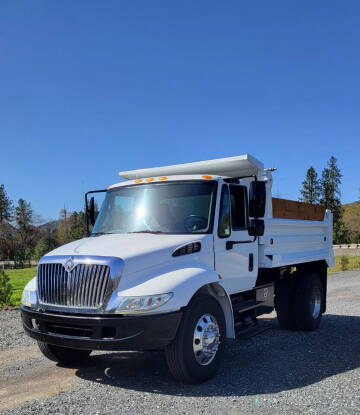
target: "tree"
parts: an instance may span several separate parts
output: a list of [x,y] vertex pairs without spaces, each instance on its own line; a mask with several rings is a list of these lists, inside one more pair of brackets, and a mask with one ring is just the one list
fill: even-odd
[[18,205],[15,210],[15,219],[19,230],[21,230],[28,229],[32,223],[33,215],[33,210],[32,210],[30,202],[26,202],[24,199],[20,198],[18,202]]
[[0,307],[6,306],[10,304],[11,294],[12,296],[13,290],[12,286],[9,282],[10,280],[8,276],[4,271],[5,270],[0,270]]
[[340,187],[342,175],[337,165],[337,161],[335,157],[331,156],[328,162],[327,167],[323,169],[322,173],[321,184],[321,204],[332,211],[334,219],[334,224],[340,220],[342,216],[342,208],[340,199],[341,195]]
[[34,257],[37,261],[38,260],[43,256],[54,249],[58,246],[58,244],[55,238],[54,238],[49,230],[47,234],[47,235],[41,237],[38,241],[35,247],[34,253]]
[[64,208],[60,210],[60,222],[57,231],[57,239],[60,244],[60,245],[65,244],[71,241],[70,234],[70,224],[68,212],[65,206],[64,207]]
[[0,260],[13,259],[15,254],[17,244],[16,235],[16,228],[9,223],[5,221],[0,222]]
[[334,244],[338,244],[347,243],[349,242],[351,238],[349,230],[347,226],[344,221],[340,220],[338,220],[335,224],[334,222],[333,231],[333,240]]
[[342,175],[337,165],[337,161],[335,157],[331,156],[328,162],[327,167],[323,169],[321,181],[321,204],[331,211],[333,214],[333,240],[335,244],[346,242],[349,236],[349,232],[345,224],[342,220],[343,211],[340,199],[341,195],[340,187]]
[[86,217],[84,212],[83,211],[79,211],[79,212],[74,211],[71,215],[69,220],[70,222],[70,236],[71,240],[77,240],[82,238],[86,236]]
[[30,202],[26,202],[24,199],[20,198],[18,202],[18,206],[15,208],[15,218],[17,229],[17,233],[18,247],[17,252],[16,259],[20,262],[25,259],[30,259],[34,248],[34,242],[37,233],[36,228],[32,225],[33,217],[33,211]]
[[311,166],[307,171],[305,180],[302,183],[303,188],[300,191],[301,195],[300,200],[309,203],[314,204],[319,202],[321,192],[321,188],[317,173],[313,166]]
[[0,187],[0,223],[4,222],[5,221],[11,221],[13,213],[13,204],[12,202],[7,195],[5,188],[3,184],[1,184]]

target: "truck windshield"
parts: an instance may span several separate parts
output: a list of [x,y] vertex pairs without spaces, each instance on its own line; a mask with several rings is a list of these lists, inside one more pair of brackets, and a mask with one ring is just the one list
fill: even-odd
[[158,233],[175,234],[208,233],[212,231],[212,207],[214,202],[216,182],[190,182],[178,182],[150,184],[121,187],[108,191],[102,205],[91,235],[94,236],[103,234],[118,233]]

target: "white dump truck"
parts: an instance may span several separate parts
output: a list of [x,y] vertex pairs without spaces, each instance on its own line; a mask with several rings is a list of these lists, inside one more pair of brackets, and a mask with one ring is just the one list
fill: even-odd
[[[286,329],[311,330],[316,329],[326,308],[327,268],[334,263],[332,248],[332,213],[318,206],[272,198],[272,172],[251,155],[233,157],[154,168],[120,172],[124,180],[105,189],[86,193],[87,227],[93,227],[88,237],[62,246],[49,253],[39,261],[37,275],[26,287],[23,293],[21,310],[23,325],[27,334],[38,341],[39,348],[48,359],[67,364],[85,360],[93,350],[164,350],[170,372],[178,381],[199,383],[213,376],[218,368],[225,339],[235,339],[237,331],[256,323],[257,316],[271,312],[275,308],[280,327]],[[92,192],[107,192],[98,215]]]

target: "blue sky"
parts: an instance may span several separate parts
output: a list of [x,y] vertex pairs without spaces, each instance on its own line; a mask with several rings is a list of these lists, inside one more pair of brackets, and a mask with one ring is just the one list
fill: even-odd
[[69,210],[82,208],[82,191],[102,187],[118,181],[117,171],[250,153],[268,165],[279,169],[274,175],[274,193],[286,198],[297,198],[307,168],[312,164],[320,172],[331,155],[335,155],[343,174],[342,202],[357,201],[360,185],[359,164],[360,142],[360,1],[171,1],[167,0],[65,1],[25,1],[1,0],[0,8],[0,183],[4,183],[11,198],[16,201],[20,196],[30,201],[35,211],[46,219],[56,218],[64,203]]

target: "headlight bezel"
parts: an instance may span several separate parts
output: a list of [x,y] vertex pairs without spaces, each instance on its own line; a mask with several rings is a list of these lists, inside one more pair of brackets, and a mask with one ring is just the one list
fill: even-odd
[[139,296],[123,296],[119,293],[117,294],[119,303],[116,309],[116,313],[121,314],[140,314],[152,312],[165,304],[170,301],[174,294],[173,292],[159,294]]

